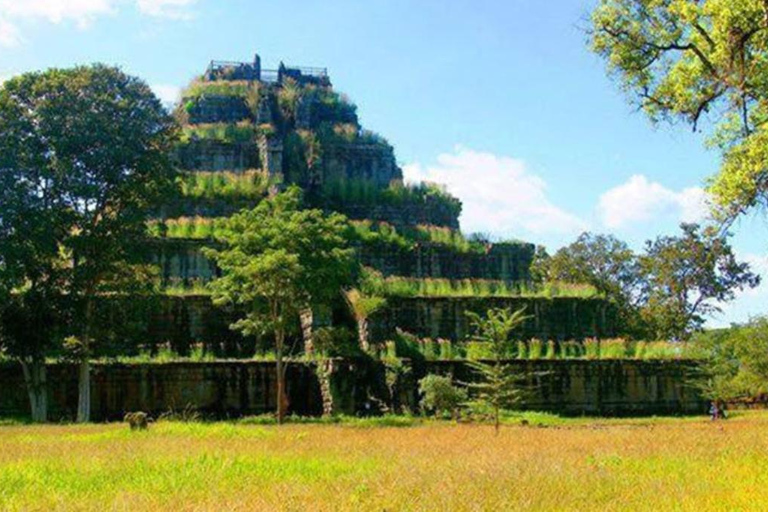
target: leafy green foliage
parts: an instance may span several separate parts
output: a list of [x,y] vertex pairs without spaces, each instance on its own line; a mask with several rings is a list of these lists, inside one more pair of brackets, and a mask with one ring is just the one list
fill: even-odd
[[343,327],[322,327],[315,330],[313,334],[314,346],[317,353],[327,357],[348,357],[352,358],[361,356],[362,353],[359,345],[354,335],[349,328]]
[[552,281],[568,283],[586,283],[592,286],[606,297],[615,302],[619,315],[619,320],[624,332],[638,334],[636,306],[639,300],[638,287],[642,279],[639,270],[636,256],[627,244],[611,235],[596,235],[585,231],[573,243],[560,249],[551,258],[542,248],[537,252],[531,273],[540,281]]
[[592,47],[606,62],[611,73],[617,76],[622,86],[654,122],[660,119],[681,120],[697,128],[710,112],[717,131],[711,141],[722,150],[723,162],[719,174],[713,179],[710,188],[721,216],[730,220],[754,207],[764,207],[768,202],[765,183],[768,172],[768,148],[767,71],[768,39],[765,34],[768,5],[761,0],[601,0],[592,13]]
[[453,384],[450,377],[431,374],[426,376],[419,381],[419,392],[422,397],[420,403],[422,410],[432,412],[438,416],[449,414],[455,417],[459,409],[467,399],[467,394],[466,390],[458,387]]
[[532,273],[540,279],[549,279],[573,283],[587,283],[616,304],[619,312],[619,332],[636,338],[685,339],[702,325],[706,316],[720,309],[717,304],[731,300],[737,290],[756,286],[760,279],[750,271],[747,263],[737,261],[728,240],[729,234],[720,234],[712,228],[703,228],[694,224],[681,224],[681,235],[659,237],[655,240],[646,242],[645,252],[638,255],[623,242],[610,235],[581,234],[574,243],[561,249],[551,257],[540,251],[536,257]]
[[209,218],[197,216],[198,217],[182,217],[174,219],[168,219],[160,221],[155,220],[148,223],[148,231],[150,235],[156,237],[186,239],[211,239],[222,236],[228,227],[228,222],[226,217]]
[[751,272],[747,263],[738,262],[727,240],[727,235],[722,235],[711,229],[702,229],[696,224],[683,224],[681,236],[664,236],[647,243],[645,254],[639,259],[644,279],[645,295],[648,299],[641,314],[658,338],[686,338],[703,324],[705,316],[720,310],[717,304],[734,299],[735,291],[757,286],[761,278]]
[[302,310],[314,304],[325,304],[337,296],[341,288],[350,283],[353,267],[354,255],[345,238],[346,218],[338,214],[326,216],[319,210],[300,210],[301,192],[297,187],[291,187],[287,191],[261,203],[252,210],[239,213],[225,220],[225,228],[216,237],[224,245],[224,249],[206,249],[206,255],[214,259],[222,271],[222,276],[211,283],[214,302],[221,305],[234,304],[246,308],[245,316],[231,326],[247,335],[261,333],[275,333],[278,387],[277,396],[279,422],[283,419],[285,412],[283,357],[286,331]]
[[[147,84],[112,67],[93,66],[25,74],[5,82],[0,90],[0,164],[4,182],[17,183],[2,194],[0,217],[11,238],[25,235],[30,262],[40,267],[14,264],[19,253],[1,257],[3,267],[13,269],[21,283],[34,288],[41,284],[41,268],[63,278],[56,281],[56,292],[68,296],[68,307],[74,320],[70,325],[83,343],[79,419],[88,420],[90,401],[86,357],[95,348],[96,320],[92,312],[94,295],[124,290],[129,283],[138,286],[143,273],[134,271],[148,213],[173,189],[175,170],[170,156],[178,134],[175,125]],[[47,239],[38,238],[45,231]]]
[[350,231],[349,236],[351,240],[357,241],[369,247],[379,247],[386,246],[404,250],[409,250],[413,248],[413,243],[404,236],[400,234],[394,226],[385,222],[375,222],[368,220],[350,221]]
[[768,319],[761,317],[755,319],[744,325],[735,325],[728,329],[714,330],[696,334],[690,343],[689,354],[703,361],[702,371],[693,377],[693,382],[709,400],[722,402],[742,398],[762,396],[768,391]]

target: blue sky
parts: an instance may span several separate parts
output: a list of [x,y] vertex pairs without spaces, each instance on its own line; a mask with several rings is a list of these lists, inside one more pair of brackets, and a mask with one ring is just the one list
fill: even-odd
[[[143,78],[168,100],[212,59],[249,60],[258,51],[266,68],[280,63],[328,67],[335,86],[357,103],[363,125],[388,137],[408,178],[441,181],[465,202],[462,228],[543,243],[552,251],[574,239],[580,231],[610,232],[640,248],[646,239],[674,231],[681,220],[700,220],[705,213],[703,185],[718,168],[718,154],[704,150],[704,136],[683,125],[654,127],[629,104],[606,74],[602,62],[588,51],[584,29],[592,1],[454,0],[323,0],[0,0],[0,79],[28,70],[95,62],[114,63]],[[722,325],[768,311],[767,219],[756,216],[737,225],[733,242],[739,254],[766,275],[766,286],[744,293],[709,325]]]

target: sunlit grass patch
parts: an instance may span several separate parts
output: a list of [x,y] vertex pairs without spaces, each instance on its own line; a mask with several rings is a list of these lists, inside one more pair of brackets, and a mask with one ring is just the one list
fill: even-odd
[[210,492],[229,490],[257,489],[261,486],[279,482],[312,483],[335,480],[347,476],[364,474],[374,466],[369,462],[352,464],[329,458],[304,458],[268,455],[267,456],[203,454],[184,457],[158,455],[150,457],[140,456],[133,458],[29,461],[0,465],[0,505],[13,507],[17,500],[35,496],[48,498],[52,504],[64,500],[83,500],[87,502],[109,499],[119,493],[142,495],[163,501],[182,496],[199,498]]
[[279,428],[261,416],[235,422],[195,423],[159,421],[146,432],[132,432],[123,424],[92,425],[8,426],[0,428],[0,510],[460,510],[765,510],[768,506],[768,413],[743,411],[722,422],[709,422],[705,417],[621,419],[567,418],[545,413],[525,412],[508,414],[498,435],[487,425],[419,418],[344,418],[306,423],[299,419]]

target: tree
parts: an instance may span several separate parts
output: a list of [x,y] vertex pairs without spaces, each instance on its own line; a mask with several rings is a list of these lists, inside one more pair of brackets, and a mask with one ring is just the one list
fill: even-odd
[[548,281],[559,281],[578,284],[585,283],[593,286],[617,305],[620,325],[625,332],[640,335],[643,329],[638,323],[637,306],[643,299],[640,293],[642,280],[637,261],[637,257],[627,244],[611,235],[594,234],[587,232],[580,234],[575,242],[557,251],[553,256],[549,257],[542,253],[537,257],[534,269],[537,275],[542,276]]
[[768,90],[765,86],[768,76],[765,60],[768,55],[768,1],[756,0],[601,0],[592,14],[591,44],[593,50],[607,62],[609,71],[618,78],[623,88],[652,120],[681,120],[697,130],[710,112],[714,115],[708,119],[715,128],[711,142],[720,148],[724,159],[719,172],[709,185],[719,214],[724,220],[731,220],[752,208],[768,206]]
[[95,347],[95,300],[98,295],[113,291],[116,283],[124,284],[126,276],[134,275],[131,267],[137,247],[143,245],[146,218],[174,183],[175,171],[170,155],[176,136],[175,125],[149,87],[143,82],[111,67],[96,65],[26,74],[5,83],[0,94],[0,139],[4,140],[2,151],[3,169],[12,173],[32,176],[33,187],[45,191],[46,200],[29,209],[35,221],[49,220],[56,235],[49,240],[70,263],[64,289],[75,312],[80,355],[78,421],[88,421],[90,417],[90,357]]
[[735,325],[728,329],[720,329],[697,334],[692,340],[689,355],[701,361],[700,370],[694,377],[693,384],[701,390],[703,396],[719,405],[735,399],[761,396],[768,392],[768,318],[761,317],[753,319],[745,325]]
[[761,278],[751,272],[747,263],[738,262],[727,239],[727,235],[721,235],[712,228],[701,229],[698,224],[681,224],[682,234],[678,236],[662,236],[653,241],[647,242],[645,254],[640,258],[640,266],[645,278],[647,300],[642,313],[657,338],[669,338],[686,339],[703,324],[705,317],[720,310],[717,304],[734,299],[735,291],[757,286]]
[[59,352],[60,344],[59,330],[64,319],[62,309],[61,292],[69,276],[65,260],[61,255],[60,241],[66,234],[66,213],[56,187],[55,172],[46,163],[50,157],[29,134],[36,131],[35,119],[27,114],[26,100],[33,78],[27,75],[6,81],[0,88],[0,350],[21,363],[30,400],[32,421],[45,422],[47,415],[47,400],[45,358]]
[[450,377],[433,374],[429,374],[419,381],[419,392],[422,396],[420,404],[424,411],[432,411],[437,416],[447,414],[451,414],[454,418],[458,416],[459,409],[467,400],[467,390],[454,385]]
[[350,284],[354,261],[354,250],[348,247],[346,218],[339,214],[324,215],[321,210],[300,210],[301,190],[293,186],[285,192],[262,202],[250,211],[243,211],[226,220],[222,231],[216,238],[225,245],[223,249],[209,249],[205,253],[215,260],[222,271],[222,276],[210,283],[215,303],[220,305],[231,304],[245,309],[245,316],[230,326],[248,335],[271,333],[275,336],[277,384],[277,421],[282,422],[286,413],[284,362],[286,333],[302,310],[313,304],[323,304],[337,297],[343,287]]
[[474,403],[491,409],[496,433],[499,431],[501,411],[514,405],[521,399],[522,393],[519,381],[520,377],[514,374],[509,366],[503,363],[509,353],[511,341],[510,336],[513,330],[524,323],[527,318],[524,314],[524,308],[513,313],[507,309],[490,309],[484,318],[472,312],[468,313],[476,330],[473,339],[488,344],[491,355],[491,362],[471,361],[466,363],[480,375],[480,381],[468,384]]

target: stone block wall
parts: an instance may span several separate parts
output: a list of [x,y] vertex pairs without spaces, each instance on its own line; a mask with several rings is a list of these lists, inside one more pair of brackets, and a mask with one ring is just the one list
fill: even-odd
[[518,335],[524,339],[535,338],[543,340],[580,340],[592,337],[602,338],[615,336],[615,309],[611,303],[603,299],[557,298],[389,298],[386,308],[371,317],[371,337],[377,342],[392,339],[397,328],[420,337],[441,338],[456,341],[465,339],[472,331],[466,312],[471,311],[483,315],[489,308],[508,308],[514,310],[524,308],[529,317]]
[[[580,340],[592,337],[602,338],[615,336],[615,310],[612,304],[602,299],[534,298],[391,298],[383,310],[374,314],[370,321],[370,334],[373,342],[383,342],[394,338],[397,328],[418,336],[463,341],[471,331],[466,312],[471,311],[482,314],[492,307],[510,308],[514,310],[525,307],[529,317],[519,335],[523,339],[538,338],[544,340]],[[162,299],[152,313],[148,321],[146,341],[157,344],[168,344],[181,353],[186,353],[191,345],[204,344],[217,350],[233,349],[233,353],[242,353],[238,347],[252,348],[254,342],[228,328],[235,318],[234,312],[215,307],[208,296],[170,296]]]
[[[239,362],[212,362],[208,363],[173,363],[132,365],[110,364],[94,364],[92,370],[92,416],[95,421],[121,420],[126,411],[146,411],[154,416],[171,411],[191,409],[212,417],[223,418],[265,413],[276,410],[275,392],[276,386],[274,364]],[[76,365],[54,364],[48,366],[49,417],[53,420],[74,418],[77,408],[78,391]],[[287,390],[291,411],[296,414],[311,416],[322,413],[322,401],[318,384],[313,368],[303,365],[294,364],[287,367]],[[27,397],[19,365],[0,365],[0,415],[23,415],[28,409]]]
[[386,205],[371,205],[343,204],[334,209],[340,212],[352,219],[357,220],[369,219],[375,221],[387,222],[396,226],[408,226],[429,225],[459,229],[459,223],[458,218],[454,211],[438,203],[432,202],[414,204],[406,204],[394,206]]
[[[232,361],[227,362],[143,364],[95,364],[92,371],[93,417],[95,421],[120,420],[125,412],[143,410],[155,416],[169,411],[196,410],[209,417],[227,418],[275,411],[275,370],[272,362]],[[688,377],[695,366],[691,361],[649,361],[619,360],[605,361],[569,360],[563,361],[508,361],[519,375],[525,375],[529,391],[520,405],[521,409],[548,411],[566,415],[609,415],[693,414],[706,412],[706,404],[688,383]],[[384,367],[379,363],[336,359],[331,379],[335,412],[349,414],[370,414],[372,395],[385,402],[389,400],[383,387]],[[289,412],[307,416],[319,416],[323,409],[318,378],[313,365],[290,363],[287,370],[287,390],[289,398]],[[77,404],[77,367],[70,364],[53,364],[48,367],[50,419],[73,419]],[[466,382],[475,378],[466,363],[454,361],[432,361],[413,365],[412,378],[400,383],[400,404],[414,411],[418,408],[417,381],[428,373],[446,374]],[[27,397],[19,364],[0,364],[0,416],[20,416],[28,413]]]
[[419,278],[476,279],[502,280],[509,282],[527,282],[530,278],[530,268],[535,249],[534,244],[503,244],[491,246],[487,252],[468,251],[462,252],[448,246],[426,242],[420,243],[411,249],[401,249],[389,246],[358,246],[361,264],[377,269],[385,275],[407,276]]
[[[387,245],[367,246],[360,244],[357,248],[360,262],[381,272],[386,276],[406,276],[418,278],[475,279],[502,280],[509,282],[524,282],[530,280],[530,266],[535,248],[532,244],[494,245],[486,254],[473,251],[460,252],[442,244],[421,243],[411,249],[404,249]],[[208,280],[216,274],[216,266],[202,254],[202,248],[212,243],[200,240],[166,239],[151,242],[154,263],[160,266],[162,277],[166,280]],[[203,209],[186,215],[203,214]]]
[[189,122],[193,124],[204,123],[235,123],[251,118],[252,114],[245,102],[243,98],[228,96],[215,96],[207,95],[195,100],[188,109],[189,118]]
[[327,181],[350,180],[366,180],[380,187],[386,187],[394,180],[402,180],[402,170],[397,166],[392,146],[382,144],[345,144],[328,146],[324,148],[323,161],[323,179]]
[[190,142],[181,146],[178,151],[181,167],[186,170],[216,171],[221,170],[232,171],[261,168],[258,146],[254,143],[229,143],[210,140],[199,140]]

